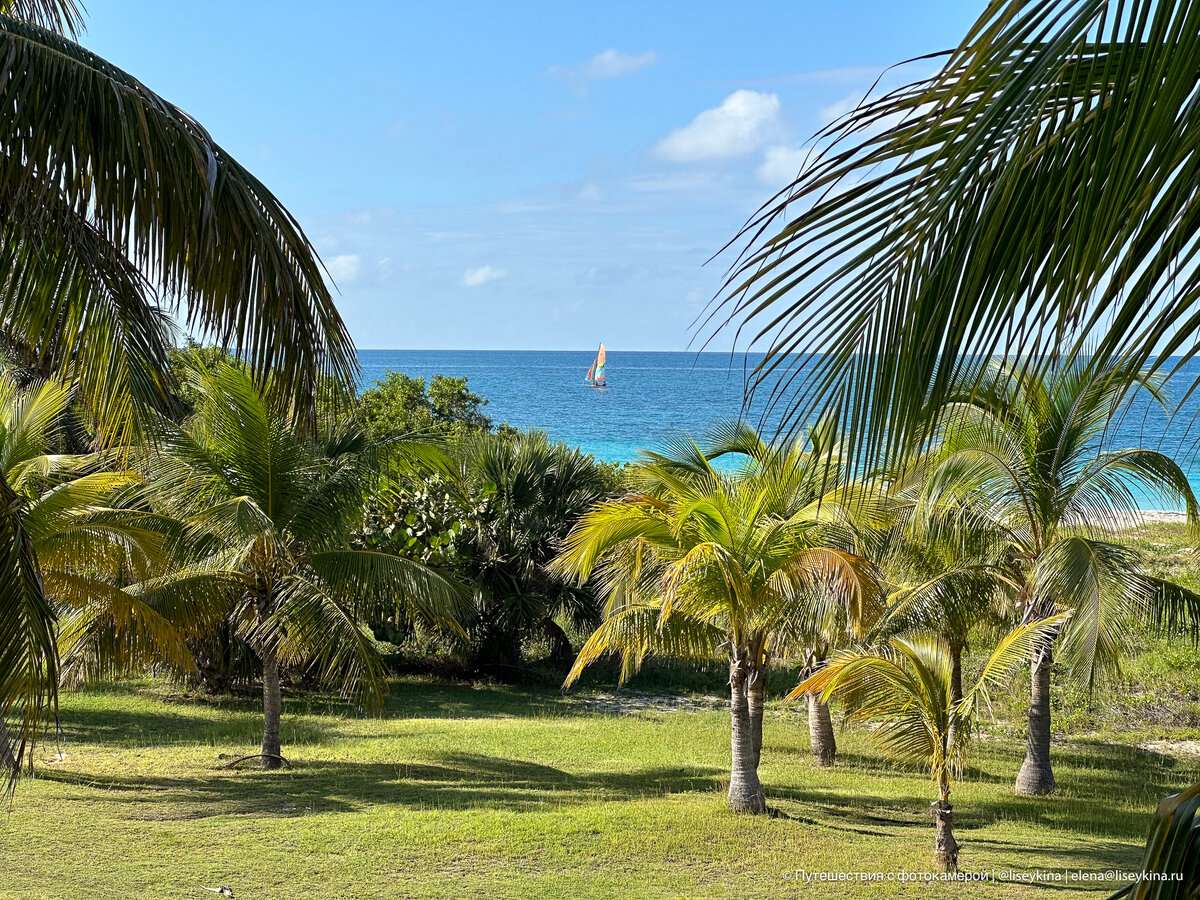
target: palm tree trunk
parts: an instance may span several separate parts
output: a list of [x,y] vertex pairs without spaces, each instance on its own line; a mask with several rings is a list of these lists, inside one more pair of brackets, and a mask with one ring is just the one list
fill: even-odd
[[946,872],[956,872],[959,848],[953,836],[953,808],[949,801],[949,780],[944,774],[939,783],[939,799],[934,808],[936,821],[935,860]]
[[828,767],[834,764],[837,750],[835,736],[828,704],[822,701],[818,694],[806,694],[811,747],[817,766]]
[[1050,760],[1051,716],[1050,702],[1051,690],[1050,677],[1052,665],[1052,652],[1050,644],[1034,650],[1031,666],[1031,695],[1028,716],[1028,731],[1027,754],[1016,779],[1015,790],[1020,795],[1043,795],[1051,793],[1056,788]]
[[951,693],[951,701],[955,703],[960,702],[963,696],[962,673],[962,656],[964,648],[960,645],[951,643],[950,647],[951,663],[952,663],[950,687]]
[[754,751],[747,690],[748,673],[740,660],[734,659],[730,665],[731,707],[731,775],[728,793],[728,805],[731,811],[758,814],[766,811],[765,796],[758,777],[756,755]]
[[751,737],[752,762],[755,770],[760,766],[763,737],[763,724],[767,678],[766,670],[759,669],[748,679],[747,690],[747,703]]
[[[950,647],[951,664],[950,699],[952,708],[961,701],[963,696],[962,679],[962,662],[963,646],[951,642]],[[958,716],[952,712],[948,728],[947,747],[951,749],[955,746],[958,721]]]
[[262,650],[263,674],[263,696],[264,724],[262,748],[263,766],[270,769],[279,768],[282,764],[280,734],[281,696],[278,658],[274,647]]
[[[0,771],[13,775],[19,774],[20,765],[17,759],[13,743],[9,737],[7,726],[4,716],[0,712]],[[0,776],[0,782],[4,778]]]

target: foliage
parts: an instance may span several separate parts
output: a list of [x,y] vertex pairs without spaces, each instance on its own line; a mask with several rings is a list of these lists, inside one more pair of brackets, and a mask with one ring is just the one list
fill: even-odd
[[962,773],[978,706],[988,701],[989,691],[1001,687],[1012,670],[1026,661],[1036,648],[1065,621],[1066,613],[1017,627],[1000,641],[989,656],[977,681],[961,698],[955,696],[954,661],[950,646],[942,639],[925,633],[891,640],[882,650],[848,650],[835,655],[822,669],[795,688],[792,698],[811,692],[820,694],[826,702],[836,693],[845,699],[852,715],[876,724],[869,738],[895,759],[925,768],[940,792],[936,809],[939,833],[938,862],[952,870],[958,867],[958,847],[952,835],[953,812],[950,802],[951,783]]
[[1200,273],[1194,262],[1200,209],[1195,142],[1198,107],[1193,67],[1200,40],[1200,7],[1175,0],[999,0],[989,3],[953,52],[933,55],[942,67],[935,75],[866,101],[818,134],[803,170],[748,222],[735,242],[743,245],[711,322],[738,321],[740,332],[772,349],[754,375],[804,421],[807,410],[835,409],[853,448],[875,462],[929,431],[924,409],[940,410],[962,378],[981,374],[973,360],[1008,352],[1021,372],[1036,373],[1057,358],[1091,357],[1101,366],[1117,362],[1171,366],[1195,352]]
[[[166,563],[166,523],[135,508],[120,508],[120,494],[136,480],[132,472],[110,471],[102,454],[74,455],[51,452],[71,410],[72,392],[59,382],[34,382],[22,387],[8,374],[0,375],[0,472],[13,497],[7,508],[8,526],[18,530],[23,547],[37,560],[29,569],[41,582],[25,596],[29,615],[14,617],[0,626],[1,670],[31,682],[42,676],[56,682],[60,673],[72,680],[159,665],[164,671],[189,672],[195,669],[181,628],[198,624],[159,590],[157,579]],[[33,737],[30,710],[17,708],[14,734],[5,725],[9,710],[0,712],[0,764],[18,765]],[[57,650],[50,654],[18,637],[34,627],[38,616],[58,619],[54,632],[43,635]],[[37,608],[39,594],[44,597],[48,607]]]
[[[321,373],[349,382],[357,369],[352,344],[334,304],[314,250],[297,223],[272,193],[211,138],[199,123],[128,74],[72,42],[82,22],[75,0],[13,0],[0,4],[0,304],[3,350],[42,379],[52,376],[76,385],[91,427],[103,445],[128,447],[164,403],[173,314],[181,314],[189,328],[240,350],[259,377],[272,370],[297,400],[297,411],[311,415],[310,395]],[[22,722],[19,749],[27,750],[56,697],[54,627],[29,538],[20,521],[12,486],[0,485],[0,716],[18,715]]]
[[454,377],[441,374],[434,375],[427,384],[424,377],[389,371],[382,380],[377,380],[360,396],[360,410],[369,435],[375,440],[389,440],[416,434],[466,435],[491,429],[492,421],[482,411],[488,400],[468,390],[466,377]]
[[381,703],[384,675],[379,649],[365,628],[363,617],[372,611],[401,612],[450,625],[462,602],[458,588],[426,567],[389,553],[350,547],[350,536],[362,521],[364,497],[389,459],[354,427],[335,422],[308,438],[296,432],[288,412],[289,398],[272,392],[261,394],[243,369],[224,363],[211,372],[199,367],[192,372],[198,403],[196,413],[180,426],[166,426],[158,446],[150,449],[145,465],[148,490],[156,507],[184,524],[183,562],[173,576],[179,589],[199,602],[215,603],[230,626],[266,663],[302,668],[367,704]]
[[[1190,900],[1195,897],[1200,880],[1200,782],[1185,790],[1164,799],[1157,808],[1148,838],[1140,872],[1151,873],[1149,878],[1140,878],[1112,896],[1111,900],[1126,897],[1136,900]],[[1156,874],[1162,880],[1152,880]]]
[[475,610],[463,622],[469,636],[465,648],[477,663],[504,676],[523,661],[523,645],[533,638],[549,641],[553,659],[561,664],[572,656],[570,637],[558,620],[574,629],[594,626],[600,610],[589,585],[577,586],[547,568],[574,523],[592,504],[612,493],[619,483],[619,471],[560,443],[551,443],[543,433],[507,430],[459,437],[452,445],[450,469],[431,472],[427,467],[413,478],[396,480],[372,498],[364,539],[366,545],[381,547],[444,568],[475,587]]
[[1064,608],[1074,613],[1060,641],[1062,660],[1073,674],[1090,686],[1103,671],[1117,668],[1134,620],[1151,616],[1170,617],[1170,606],[1185,621],[1195,612],[1188,590],[1174,589],[1145,570],[1137,554],[1112,540],[1121,522],[1138,514],[1137,490],[1152,492],[1170,504],[1183,504],[1193,528],[1200,522],[1200,509],[1184,471],[1164,453],[1142,448],[1107,449],[1103,443],[1105,431],[1129,394],[1140,388],[1160,400],[1156,383],[1129,367],[1076,363],[1057,366],[1043,376],[1010,372],[1005,366],[993,366],[959,386],[946,417],[937,450],[926,466],[916,508],[921,516],[971,500],[973,513],[990,519],[1002,532],[1019,567],[1018,613],[1038,619]]
[[[633,492],[592,508],[572,531],[555,566],[557,571],[580,580],[594,578],[606,600],[604,620],[581,649],[564,685],[572,684],[588,664],[611,652],[622,657],[622,681],[634,674],[649,653],[694,660],[710,660],[724,649],[730,669],[732,768],[727,802],[735,812],[765,813],[765,797],[757,775],[762,744],[763,699],[771,660],[812,644],[814,634],[826,632],[840,618],[850,630],[860,631],[881,612],[882,597],[870,562],[838,544],[846,540],[846,492],[836,485],[830,496],[812,496],[809,473],[826,467],[822,454],[765,445],[752,433],[735,427],[712,453],[684,438],[630,470]],[[750,450],[750,464],[736,475],[721,474],[710,461],[731,446]]]

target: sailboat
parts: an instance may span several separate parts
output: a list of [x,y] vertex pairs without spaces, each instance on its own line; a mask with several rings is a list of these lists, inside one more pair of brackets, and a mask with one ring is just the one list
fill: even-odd
[[606,388],[605,366],[606,356],[604,345],[601,343],[596,357],[589,369],[584,382],[595,388]]

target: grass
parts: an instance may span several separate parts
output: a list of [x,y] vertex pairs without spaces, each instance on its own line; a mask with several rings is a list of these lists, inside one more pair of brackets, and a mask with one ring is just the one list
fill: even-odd
[[[334,697],[306,694],[286,699],[283,732],[292,770],[221,769],[231,757],[256,751],[261,713],[252,698],[205,698],[148,679],[98,686],[62,695],[62,739],[41,749],[36,777],[22,781],[14,803],[0,811],[0,898],[209,898],[204,886],[230,885],[238,898],[616,897],[954,897],[965,892],[958,884],[821,884],[797,880],[797,872],[927,873],[931,870],[933,786],[918,772],[898,769],[882,759],[859,729],[839,731],[839,764],[830,771],[812,766],[803,711],[777,699],[769,706],[762,771],[773,816],[737,818],[723,808],[728,762],[728,718],[722,709],[606,715],[586,702],[592,691],[614,692],[613,673],[598,665],[570,698],[546,686],[558,677],[543,673],[528,688],[459,684],[412,676],[395,681],[383,715],[363,718]],[[997,880],[971,885],[971,897],[1107,898],[1118,881],[1021,883],[1023,874],[1136,870],[1152,810],[1162,797],[1200,779],[1199,764],[1137,749],[1148,738],[1200,740],[1200,658],[1187,640],[1143,633],[1119,677],[1089,695],[1063,682],[1056,689],[1054,757],[1060,792],[1050,799],[1018,798],[1011,787],[1023,750],[1021,676],[995,707],[999,718],[974,746],[970,769],[954,792],[963,871],[992,873]],[[1151,526],[1129,535],[1157,573],[1200,589],[1193,540],[1178,526]],[[692,666],[660,661],[647,666],[631,687],[656,694],[720,694],[725,678],[724,665]],[[770,686],[776,699],[793,686],[797,672],[779,672]]]
[[[797,708],[774,702],[767,725],[762,773],[775,816],[735,817],[724,809],[729,724],[723,710],[610,715],[593,712],[579,699],[545,691],[405,678],[395,683],[382,717],[358,717],[332,697],[307,696],[285,702],[284,739],[292,770],[219,769],[228,755],[253,752],[259,737],[259,713],[251,700],[184,698],[159,682],[129,682],[64,694],[59,748],[44,746],[36,778],[24,781],[0,825],[1,897],[171,898],[212,896],[202,886],[230,885],[238,898],[443,897],[836,897],[958,896],[961,885],[802,885],[795,871],[929,872],[933,835],[926,778],[885,764],[858,730],[840,733],[840,763],[830,771],[812,766],[804,717]],[[1162,796],[1200,778],[1190,765],[1102,738],[1076,739],[1055,747],[1062,794],[1047,800],[1017,798],[1010,787],[1021,758],[1017,739],[999,733],[983,737],[955,797],[964,871],[1136,869],[1151,810]],[[1010,881],[972,886],[974,897],[1106,897],[1117,883],[1026,885]]]

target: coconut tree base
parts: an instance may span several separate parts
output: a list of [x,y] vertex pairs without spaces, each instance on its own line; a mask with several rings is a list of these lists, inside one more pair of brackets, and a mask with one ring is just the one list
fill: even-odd
[[729,809],[734,813],[755,814],[765,814],[767,810],[764,792],[758,777],[735,779],[731,781],[727,799]]
[[951,803],[940,801],[934,805],[934,813],[936,820],[935,859],[938,865],[948,872],[957,872],[959,847],[953,836],[953,808]]
[[730,810],[737,813],[761,814],[766,812],[765,796],[758,776],[759,752],[756,748],[750,713],[748,692],[750,677],[740,658],[735,657],[730,664],[731,712],[731,775],[727,801]]
[[1016,794],[1026,796],[1045,796],[1054,792],[1056,785],[1054,775],[1049,765],[1043,762],[1035,761],[1032,757],[1027,755],[1016,778],[1015,787]]

